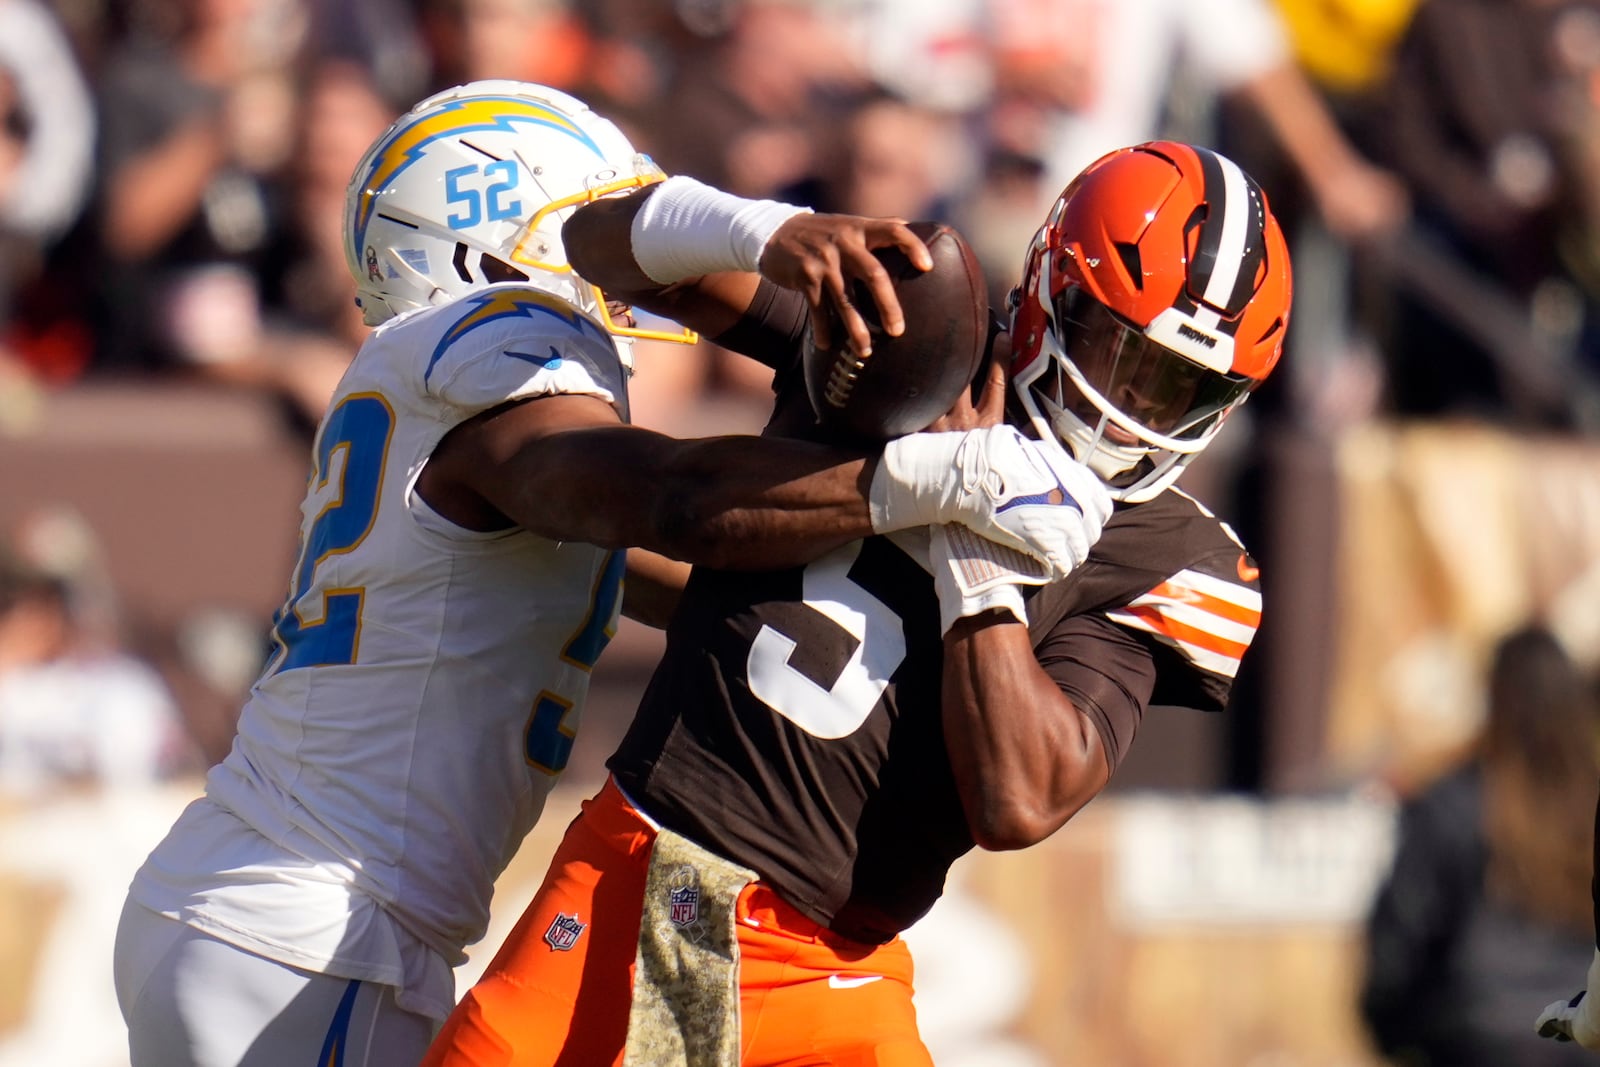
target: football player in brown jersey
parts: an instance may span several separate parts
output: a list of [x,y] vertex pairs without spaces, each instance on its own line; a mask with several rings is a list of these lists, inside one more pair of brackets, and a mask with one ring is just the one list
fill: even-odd
[[[1230,530],[1171,483],[1279,359],[1292,290],[1286,245],[1261,189],[1229,159],[1195,146],[1160,141],[1111,153],[1065,189],[1029,249],[1013,304],[1011,386],[953,417],[999,416],[1095,475],[1118,504],[1086,559],[1061,581],[1026,587],[994,547],[944,526],[856,541],[804,567],[751,575],[696,568],[668,628],[666,653],[610,766],[611,778],[571,826],[534,901],[481,980],[458,1006],[425,1062],[432,1064],[930,1065],[915,1025],[909,953],[898,934],[935,903],[951,863],[973,847],[1017,850],[1049,837],[1107,783],[1151,702],[1220,711],[1260,616],[1255,567]],[[775,367],[778,402],[767,433],[805,435],[813,423],[798,371],[808,310],[803,299],[770,283],[713,276],[666,283],[640,266],[640,220],[649,210],[649,192],[585,207],[566,228],[569,253],[582,273],[613,295],[675,318]]]

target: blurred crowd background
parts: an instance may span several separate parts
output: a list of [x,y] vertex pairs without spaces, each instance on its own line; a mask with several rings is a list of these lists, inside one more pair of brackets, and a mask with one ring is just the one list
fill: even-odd
[[[0,0],[0,896],[0,1062],[118,1063],[119,1029],[93,1050],[59,1020],[104,1013],[110,997],[62,979],[64,952],[101,973],[126,876],[228,742],[292,559],[310,432],[364,332],[340,249],[344,186],[366,144],[422,95],[471,79],[512,77],[556,86],[589,101],[671,172],[824,210],[954,221],[980,252],[997,308],[1017,280],[1027,243],[1069,177],[1106,150],[1163,135],[1219,147],[1261,180],[1292,241],[1298,290],[1285,362],[1183,482],[1239,529],[1261,563],[1266,622],[1226,717],[1154,710],[1112,792],[1031,859],[979,857],[946,941],[1032,969],[1012,1008],[953,1033],[941,1064],[1297,1065],[1570,1063],[1530,1040],[1533,1016],[1582,975],[1588,954],[1588,836],[1596,789],[1596,672],[1600,665],[1600,0]],[[768,373],[707,344],[638,348],[634,419],[679,434],[755,430],[763,422]],[[576,796],[592,790],[660,643],[626,623],[603,665],[568,781]],[[1139,1003],[1202,1030],[1179,1048],[1153,1041]],[[930,998],[967,970],[928,947]],[[1226,984],[1194,973],[1248,957],[1255,970]]]

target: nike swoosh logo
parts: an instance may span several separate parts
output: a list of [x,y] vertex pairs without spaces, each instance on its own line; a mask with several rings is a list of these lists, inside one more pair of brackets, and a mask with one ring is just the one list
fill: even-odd
[[870,975],[855,977],[847,977],[835,974],[829,976],[828,983],[831,988],[842,989],[857,988],[881,980],[883,976],[879,975]]
[[531,363],[542,368],[555,369],[563,363],[563,358],[555,347],[551,345],[550,354],[547,358],[533,354],[507,350],[503,353],[507,356]]
[[1005,502],[995,509],[997,515],[1017,507],[1036,505],[1047,505],[1072,507],[1082,513],[1082,506],[1058,484],[1056,489],[1037,494],[1015,498]]

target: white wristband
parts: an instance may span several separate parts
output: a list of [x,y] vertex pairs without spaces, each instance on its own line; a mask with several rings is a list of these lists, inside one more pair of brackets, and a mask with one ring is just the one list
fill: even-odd
[[648,277],[663,285],[691,277],[726,271],[758,272],[761,254],[774,232],[788,219],[811,209],[771,200],[749,200],[719,190],[685,176],[673,176],[657,186],[634,217],[631,229],[631,245],[635,262]]
[[[929,559],[941,615],[941,635],[947,635],[958,620],[992,610],[1009,611],[1019,623],[1026,625],[1028,621],[1023,595],[1016,581],[992,564],[992,570],[984,571],[982,564],[990,563],[990,556],[979,543],[983,540],[960,525],[937,525],[930,527]],[[1010,552],[997,545],[992,545],[993,555]]]

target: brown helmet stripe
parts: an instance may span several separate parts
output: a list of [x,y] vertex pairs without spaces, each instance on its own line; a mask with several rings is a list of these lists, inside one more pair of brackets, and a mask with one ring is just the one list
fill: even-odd
[[1231,333],[1229,319],[1235,319],[1251,299],[1264,254],[1265,205],[1258,185],[1233,162],[1197,145],[1194,150],[1201,165],[1207,211],[1200,230],[1196,250],[1190,264],[1189,291],[1223,316],[1218,328]]

